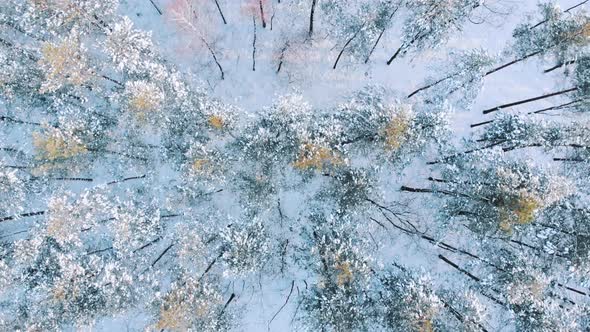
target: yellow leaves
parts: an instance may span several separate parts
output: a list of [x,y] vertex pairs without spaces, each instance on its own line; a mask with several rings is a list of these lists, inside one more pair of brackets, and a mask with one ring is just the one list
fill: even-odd
[[516,210],[514,211],[517,217],[517,222],[520,224],[527,224],[533,221],[535,216],[536,212],[540,206],[538,200],[533,197],[529,196],[521,196],[518,201]]
[[160,311],[160,316],[158,321],[156,324],[156,329],[160,330],[165,329],[165,330],[180,331],[186,331],[188,324],[184,316],[188,310],[187,306],[180,303],[171,303],[163,307]]
[[197,159],[192,163],[191,168],[192,170],[196,172],[201,172],[205,171],[210,163],[211,162],[207,159]]
[[330,149],[316,144],[306,143],[300,147],[297,160],[293,163],[293,167],[302,170],[314,169],[320,171],[327,166],[335,166],[342,165],[344,162],[337,153]]
[[164,94],[160,88],[156,84],[145,81],[126,82],[125,89],[125,94],[127,97],[127,105],[129,110],[133,111],[140,120],[145,120],[148,114],[159,110],[164,100]]
[[186,315],[189,311],[189,305],[184,300],[180,290],[177,289],[168,294],[160,310],[159,320],[156,324],[156,328],[160,330],[164,329],[176,331],[184,331],[190,326]]
[[524,192],[519,194],[516,200],[515,200],[506,206],[501,208],[500,213],[500,219],[499,228],[506,233],[511,233],[513,225],[523,225],[531,223],[534,219],[537,212],[541,207],[541,202],[535,197],[530,194]]
[[189,171],[194,175],[201,176],[205,177],[214,175],[215,171],[215,165],[219,165],[212,160],[205,157],[201,157],[194,160],[190,165]]
[[52,291],[52,295],[54,300],[57,302],[62,302],[66,300],[66,294],[65,287],[62,285],[58,284]]
[[434,330],[433,326],[432,321],[431,319],[425,319],[421,324],[419,331],[422,332],[433,332]]
[[54,8],[58,9],[65,10],[72,6],[73,6],[72,0],[31,0],[32,4],[41,8],[42,9]]
[[78,42],[72,38],[64,40],[57,44],[51,43],[45,43],[41,50],[42,56],[38,63],[45,72],[46,80],[41,86],[40,93],[54,92],[66,84],[70,84],[76,86],[80,86],[89,80],[90,76],[90,72],[86,66],[86,62],[82,54],[82,50]]
[[510,234],[512,233],[512,223],[511,223],[509,215],[504,211],[502,210],[500,213],[500,219],[499,228],[504,232]]
[[154,98],[149,89],[139,89],[133,94],[129,100],[129,106],[133,109],[139,111],[152,111],[156,110],[159,105],[159,100],[156,98]]
[[589,42],[590,34],[590,22],[587,22],[587,23],[583,25],[577,33],[576,35],[579,35],[581,38],[578,43],[583,45],[588,43]]
[[407,111],[402,109],[401,111],[398,111],[388,123],[384,129],[382,134],[384,137],[386,149],[394,151],[399,149],[406,141],[408,132],[410,128],[411,122],[411,114]]
[[43,135],[39,133],[33,133],[33,143],[38,153],[37,159],[43,159],[51,161],[70,158],[87,152],[86,146],[74,138],[63,135],[60,131],[56,130],[51,132],[47,135]]
[[208,124],[212,127],[218,130],[220,130],[225,127],[225,122],[222,117],[215,115],[210,115],[208,119]]
[[158,320],[153,326],[158,330],[186,331],[211,320],[222,301],[221,297],[218,294],[209,292],[208,287],[193,279],[189,279],[179,288],[172,289],[164,298],[160,308]]
[[335,267],[336,270],[338,271],[336,277],[336,281],[338,285],[339,286],[343,286],[351,283],[353,279],[353,275],[351,271],[350,263],[348,262],[345,262],[341,263],[337,263]]
[[48,236],[58,240],[61,240],[67,237],[67,236],[71,230],[69,229],[70,223],[64,218],[51,218],[48,222],[46,231]]

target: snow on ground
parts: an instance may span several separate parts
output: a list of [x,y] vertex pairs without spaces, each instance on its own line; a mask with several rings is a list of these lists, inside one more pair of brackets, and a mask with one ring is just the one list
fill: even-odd
[[[173,0],[153,0],[163,13],[159,14],[149,0],[126,0],[120,8],[121,13],[130,17],[138,27],[152,31],[155,42],[165,55],[185,73],[192,75],[198,83],[223,101],[237,106],[247,113],[256,112],[271,104],[277,96],[299,91],[314,107],[326,108],[344,101],[354,92],[368,85],[383,85],[395,96],[401,98],[422,85],[426,77],[431,74],[432,65],[444,58],[451,48],[466,49],[481,47],[494,52],[502,52],[510,40],[512,30],[536,5],[536,0],[498,0],[506,4],[506,16],[501,23],[495,21],[479,24],[467,23],[462,34],[457,34],[444,46],[416,57],[410,56],[397,60],[389,67],[385,63],[399,45],[400,21],[387,31],[368,64],[345,57],[335,71],[332,66],[341,46],[322,40],[321,26],[317,28],[317,36],[311,46],[312,52],[294,58],[301,62],[288,64],[277,74],[277,53],[283,40],[281,33],[292,28],[289,17],[281,16],[281,8],[290,1],[271,2],[277,13],[272,28],[257,27],[257,55],[256,71],[252,70],[252,47],[253,35],[251,17],[244,13],[241,0],[220,0],[228,25],[223,25],[218,22],[209,35],[225,74],[225,79],[221,81],[219,73],[206,48],[191,33],[182,30],[171,15]],[[457,110],[453,117],[453,127],[459,137],[467,135],[473,130],[468,125],[490,118],[481,114],[482,109],[503,103],[564,88],[568,84],[557,81],[558,73],[543,74],[538,62],[531,60],[497,73],[486,79],[484,89],[470,111]],[[245,331],[285,331],[292,329],[291,320],[297,302],[291,301],[269,327],[268,322],[285,300],[291,286],[290,281],[284,278],[270,283],[258,290],[244,290],[241,301],[251,310],[241,328]],[[444,271],[447,267],[441,267],[435,255],[408,255],[425,245],[396,234],[395,246],[388,246],[383,254],[397,257],[402,262],[415,267],[435,267]],[[97,328],[104,330],[133,330],[135,325],[141,325],[142,313],[130,313],[122,317],[102,321]],[[420,185],[426,177],[426,170],[419,169],[405,174],[406,183]],[[515,113],[537,109],[553,104],[548,100],[514,108]],[[204,11],[212,21],[220,20],[211,2],[203,1]],[[297,202],[287,202],[286,211],[295,210]],[[573,4],[576,0],[564,0],[560,2],[564,8]],[[296,287],[306,287],[301,280],[295,279]],[[378,240],[386,240],[390,234],[382,234]],[[228,204],[220,197],[217,204]],[[425,218],[429,213],[423,212]]]

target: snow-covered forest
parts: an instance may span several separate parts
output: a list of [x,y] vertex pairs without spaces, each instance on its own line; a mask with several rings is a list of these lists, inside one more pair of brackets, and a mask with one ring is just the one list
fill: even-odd
[[0,0],[0,331],[564,331],[590,331],[590,0]]

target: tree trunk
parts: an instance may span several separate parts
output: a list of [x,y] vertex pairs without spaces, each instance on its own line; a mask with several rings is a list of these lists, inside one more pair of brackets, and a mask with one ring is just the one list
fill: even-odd
[[287,50],[289,47],[290,46],[288,42],[287,41],[281,50],[281,53],[279,59],[279,64],[276,72],[277,74],[281,71],[284,59],[284,55]]
[[584,101],[584,99],[578,99],[573,101],[562,104],[559,105],[546,108],[531,112],[527,113],[528,114],[539,114],[548,111],[552,110],[556,110],[564,108],[566,108],[571,105]]
[[453,74],[444,78],[440,79],[437,81],[420,88],[414,91],[407,96],[407,98],[411,98],[412,97],[416,94],[420,92],[430,88],[441,83],[458,75],[458,73],[454,73],[456,74]]
[[264,12],[262,1],[263,0],[259,0],[260,13],[261,17],[262,25],[263,28],[266,28],[266,22]]
[[161,10],[154,1],[155,0],[149,0],[154,8],[155,8],[159,15],[162,15],[163,14]]
[[219,13],[222,19],[224,24],[227,24],[227,22],[225,18],[221,8],[218,2],[218,0],[214,0],[215,3]]
[[310,38],[312,37],[314,26],[314,19],[315,11],[317,3],[317,0],[312,0],[311,10],[310,14],[309,31],[308,33]]
[[564,66],[567,66],[575,63],[577,61],[575,60],[571,60],[564,63],[560,63],[554,66],[543,71],[543,73],[548,73],[560,68]]
[[6,116],[0,116],[0,121],[4,121],[22,124],[28,124],[30,125],[41,126],[41,123],[25,121]]
[[531,53],[521,58],[513,60],[513,61],[507,63],[493,69],[485,73],[484,77],[503,69],[515,64],[523,61],[529,58],[539,54],[543,52],[541,51],[538,51]]
[[343,54],[346,48],[358,35],[362,30],[364,26],[363,24],[363,26],[357,30],[357,31],[345,44],[339,53],[339,54],[333,66],[334,71],[335,70],[341,57]]
[[404,47],[403,43],[394,54],[387,62],[387,65],[390,65],[400,53]]
[[[366,58],[364,63],[366,64],[369,60],[386,30],[386,28],[383,28],[378,37],[372,48]],[[389,21],[391,21],[393,17],[399,8],[399,5],[392,13],[389,18]]]
[[438,257],[438,258],[442,260],[446,263],[467,276],[477,282],[479,282],[482,280],[481,279],[475,276],[466,270],[460,267],[455,263],[451,261],[444,256],[439,254]]
[[252,70],[255,71],[256,69],[256,41],[257,37],[256,30],[256,23],[255,16],[253,16],[253,39],[252,62]]
[[216,56],[216,55],[209,43],[202,37],[201,38],[202,42],[205,44],[218,68],[220,72],[221,78],[221,80],[224,80],[224,71]]
[[469,150],[449,156],[443,158],[439,160],[430,162],[427,162],[427,165],[431,165],[440,163],[450,158],[453,158],[462,155],[468,154],[479,151],[491,148],[506,142],[508,140],[500,140],[502,141],[495,142],[491,144],[481,147]]
[[578,90],[578,87],[574,87],[572,88],[555,92],[539,96],[518,101],[505,104],[482,111],[483,114],[486,114],[498,111],[502,109],[524,104],[544,99],[551,97],[557,96]]
[[36,212],[32,212],[19,214],[11,216],[4,217],[0,218],[0,222],[8,221],[13,220],[20,218],[36,216],[43,215],[47,212],[45,211],[40,211]]
[[484,121],[479,123],[471,124],[470,127],[473,128],[484,125],[494,122],[496,120],[487,120],[489,121]]

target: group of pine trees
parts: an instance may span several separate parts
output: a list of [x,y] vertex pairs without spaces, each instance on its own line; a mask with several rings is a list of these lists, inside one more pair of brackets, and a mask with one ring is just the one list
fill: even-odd
[[[0,330],[33,331],[76,329],[136,315],[143,317],[134,329],[161,331],[221,331],[241,328],[256,298],[280,288],[279,303],[266,318],[271,331],[278,320],[289,321],[293,330],[350,331],[380,330],[395,331],[585,331],[590,329],[590,185],[590,124],[587,112],[590,98],[590,17],[585,0],[565,9],[547,1],[516,27],[504,53],[497,55],[482,49],[454,51],[414,91],[393,91],[373,86],[360,90],[341,104],[319,109],[297,93],[278,97],[272,105],[249,113],[216,99],[160,53],[149,32],[136,28],[130,18],[119,15],[118,0],[8,0],[0,2]],[[291,15],[299,25],[284,27],[275,73],[290,70],[289,53],[310,50],[321,37],[336,45],[334,66],[378,66],[375,49],[392,48],[387,65],[441,46],[478,17],[503,16],[494,7],[498,0],[332,0],[262,1],[244,1],[241,17],[253,25],[252,66],[256,70],[256,29],[278,29],[274,15]],[[559,78],[555,90],[481,110],[472,107],[489,75],[532,61]],[[171,7],[177,23],[205,48],[219,80],[229,79],[213,33],[200,25],[227,25],[229,1],[181,0]],[[483,112],[484,121],[472,124],[473,132],[459,141],[452,130],[452,112]],[[392,33],[395,21],[403,22],[399,45],[383,45],[384,34]],[[516,106],[538,105],[537,100],[550,104],[524,112]],[[155,0],[150,4],[162,16],[164,10]],[[198,7],[211,16],[196,15]]]

